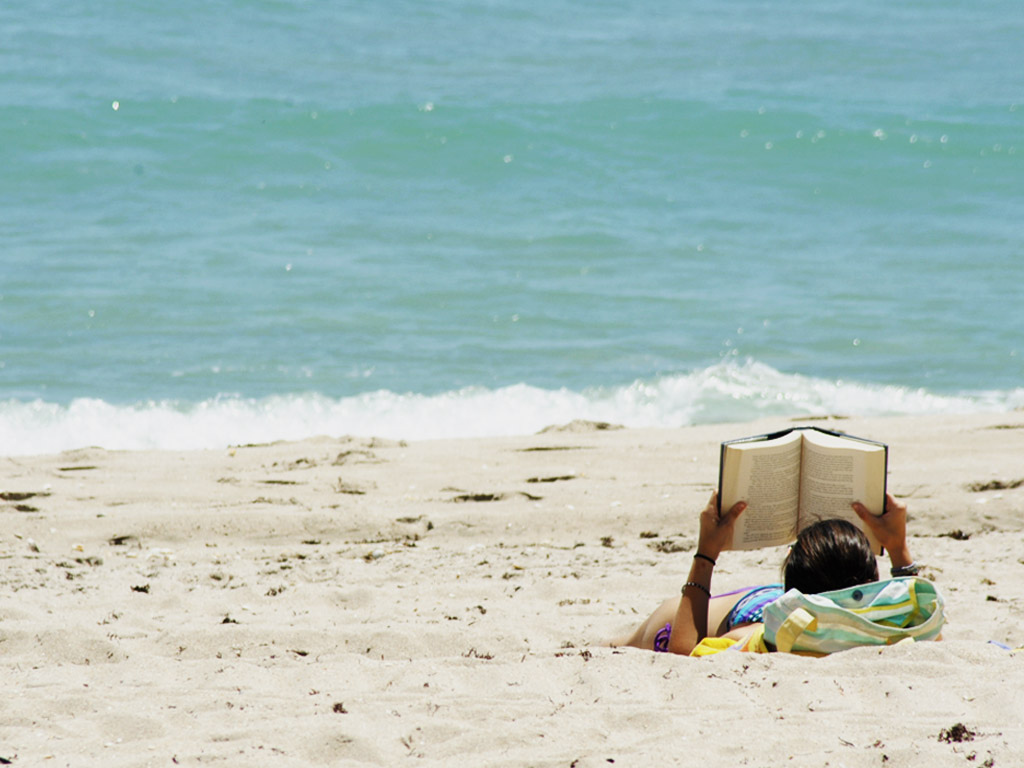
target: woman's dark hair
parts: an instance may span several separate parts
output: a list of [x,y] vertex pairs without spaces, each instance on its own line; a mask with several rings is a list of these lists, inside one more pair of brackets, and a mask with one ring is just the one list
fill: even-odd
[[828,519],[819,521],[807,527],[799,534],[783,564],[784,581],[786,590],[794,588],[805,594],[812,594],[845,588],[878,580],[877,562],[866,535],[855,525],[845,520]]

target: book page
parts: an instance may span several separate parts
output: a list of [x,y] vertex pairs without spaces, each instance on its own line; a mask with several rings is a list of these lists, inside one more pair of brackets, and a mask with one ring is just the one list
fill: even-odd
[[836,518],[848,520],[865,531],[875,552],[879,552],[881,547],[851,508],[852,501],[861,501],[873,514],[880,515],[884,510],[886,455],[884,446],[815,432],[807,431],[804,435],[801,488],[800,493],[800,530],[818,520]]
[[799,432],[792,432],[774,440],[724,445],[721,484],[721,510],[728,511],[737,501],[746,501],[748,506],[736,523],[730,549],[750,549],[787,544],[795,538],[797,530],[801,449],[801,436]]

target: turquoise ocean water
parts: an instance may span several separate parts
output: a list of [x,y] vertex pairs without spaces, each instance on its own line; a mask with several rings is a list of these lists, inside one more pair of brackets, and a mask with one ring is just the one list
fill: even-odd
[[414,438],[522,433],[578,418],[667,426],[807,413],[890,414],[1004,410],[1024,406],[1024,25],[1019,0],[936,0],[929,2],[738,0],[726,4],[538,1],[330,3],[283,1],[72,4],[10,0],[0,16],[0,455],[79,447],[209,447],[327,433]]

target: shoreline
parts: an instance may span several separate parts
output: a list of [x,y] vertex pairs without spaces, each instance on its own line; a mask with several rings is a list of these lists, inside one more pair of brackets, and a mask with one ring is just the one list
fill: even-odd
[[221,394],[196,400],[150,399],[108,402],[91,396],[55,401],[10,399],[0,403],[0,456],[27,456],[98,446],[113,450],[217,450],[240,444],[307,440],[319,434],[352,434],[413,441],[515,437],[531,435],[550,425],[580,419],[611,421],[635,429],[674,429],[689,426],[731,426],[757,420],[788,424],[797,415],[860,414],[860,418],[885,419],[934,415],[940,418],[962,414],[1011,414],[1024,406],[1024,389],[933,391],[911,383],[901,385],[826,378],[773,368],[752,358],[741,361],[720,361],[686,371],[572,389],[565,386],[551,388],[523,383],[414,391],[375,388],[330,397],[315,390],[256,396]]
[[[1024,411],[924,417],[766,420],[673,429],[553,430],[530,436],[409,442],[348,437],[202,451],[73,451],[47,456],[0,458],[3,582],[0,641],[4,686],[14,692],[0,712],[0,757],[31,765],[46,757],[76,765],[199,764],[213,758],[239,765],[273,755],[275,765],[391,763],[411,754],[442,763],[472,753],[476,764],[599,765],[611,759],[645,763],[685,742],[687,753],[712,765],[733,765],[744,756],[774,764],[797,755],[832,755],[847,765],[904,765],[990,755],[997,765],[1024,747],[1019,721],[1024,658],[989,644],[1023,645],[1020,544],[1024,523]],[[799,423],[820,424],[890,444],[889,487],[909,505],[911,550],[946,597],[948,622],[944,643],[849,652],[820,660],[734,654],[698,661],[601,646],[677,591],[694,544],[698,514],[716,481],[719,442]],[[776,577],[782,555],[776,550],[725,553],[713,583],[720,591]],[[960,721],[982,734],[970,744],[940,742],[937,733]],[[744,745],[728,742],[738,717],[751,728]]]

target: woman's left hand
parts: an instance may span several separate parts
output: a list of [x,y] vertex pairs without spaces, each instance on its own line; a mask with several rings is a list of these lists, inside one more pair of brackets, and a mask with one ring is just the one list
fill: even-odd
[[746,508],[747,504],[742,501],[737,503],[729,510],[720,514],[718,510],[717,492],[713,491],[707,505],[700,515],[700,527],[697,551],[702,554],[713,559],[717,559],[722,550],[729,545],[732,539],[735,523],[739,516]]

